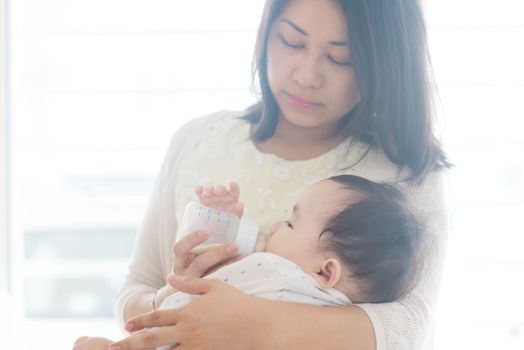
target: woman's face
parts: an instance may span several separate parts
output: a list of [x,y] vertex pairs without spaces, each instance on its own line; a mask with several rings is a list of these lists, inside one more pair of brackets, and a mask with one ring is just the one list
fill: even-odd
[[312,127],[325,126],[336,122],[353,109],[360,99],[360,95],[352,65],[348,42],[347,26],[345,17],[340,11],[335,1],[327,0],[291,0],[288,6],[275,21],[269,34],[267,52],[267,67],[269,86],[279,106],[281,114],[289,123],[303,127]]

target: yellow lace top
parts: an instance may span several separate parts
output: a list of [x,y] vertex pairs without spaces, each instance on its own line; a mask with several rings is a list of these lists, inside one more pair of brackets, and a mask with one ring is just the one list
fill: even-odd
[[[238,182],[240,189],[240,199],[245,207],[244,214],[260,223],[260,232],[255,251],[263,251],[272,223],[281,220],[287,220],[294,205],[302,191],[311,184],[334,175],[358,173],[363,163],[358,161],[365,153],[368,146],[348,139],[333,149],[315,158],[301,161],[290,161],[271,154],[261,153],[249,138],[250,123],[238,118],[224,118],[222,122],[207,130],[194,149],[189,151],[181,161],[175,191],[176,220],[180,224],[187,203],[195,199],[194,192],[195,186],[218,185],[228,186],[231,181]],[[351,151],[347,152],[351,143]],[[211,175],[208,169],[213,169]]]
[[287,218],[290,209],[303,189],[310,184],[323,178],[344,173],[351,173],[378,182],[396,182],[402,186],[411,205],[426,223],[427,236],[431,239],[433,249],[428,252],[427,271],[412,292],[397,302],[382,304],[358,304],[366,313],[373,324],[378,350],[420,348],[428,330],[437,295],[447,235],[446,224],[447,215],[444,199],[445,178],[442,172],[429,173],[421,183],[401,181],[406,175],[379,150],[371,149],[367,152],[368,146],[355,141],[348,140],[321,156],[306,161],[290,161],[258,151],[248,137],[250,124],[237,118],[242,112],[221,111],[190,121],[175,132],[157,177],[145,215],[138,232],[134,255],[124,284],[115,298],[115,314],[123,326],[125,304],[138,293],[153,292],[165,285],[165,276],[172,271],[172,246],[176,239],[177,223],[181,220],[186,204],[193,199],[193,190],[196,185],[227,184],[232,180],[239,182],[246,214],[261,224],[261,234],[256,250],[263,250],[267,235],[273,222]]

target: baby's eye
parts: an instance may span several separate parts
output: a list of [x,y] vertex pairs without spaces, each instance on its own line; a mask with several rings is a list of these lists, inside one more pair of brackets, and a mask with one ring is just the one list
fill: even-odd
[[292,228],[293,230],[293,226],[290,221],[286,221],[285,223],[287,227]]

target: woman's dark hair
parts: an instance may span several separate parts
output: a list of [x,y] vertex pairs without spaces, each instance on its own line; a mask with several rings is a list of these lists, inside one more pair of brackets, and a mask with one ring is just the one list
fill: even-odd
[[353,302],[387,302],[396,300],[410,291],[419,278],[422,267],[422,236],[423,228],[409,208],[401,191],[396,185],[380,184],[352,175],[340,175],[328,179],[343,186],[348,192],[347,203],[342,210],[326,220],[320,236],[320,250],[334,252],[349,271],[349,279],[355,283],[358,288],[357,295],[349,295]]
[[[420,180],[429,172],[451,166],[434,133],[433,119],[434,109],[431,85],[431,68],[426,39],[426,30],[421,7],[419,0],[331,0],[341,9],[347,20],[353,68],[355,72],[361,96],[360,103],[342,119],[341,133],[351,136],[383,151],[389,159],[400,167],[409,166],[412,179]],[[267,71],[267,47],[269,34],[273,24],[289,3],[289,0],[267,0],[259,29],[253,62],[253,81],[257,75],[262,95],[261,101],[249,108],[245,117],[253,125],[251,138],[256,142],[261,142],[269,138],[274,134],[279,111],[277,103],[269,87]]]

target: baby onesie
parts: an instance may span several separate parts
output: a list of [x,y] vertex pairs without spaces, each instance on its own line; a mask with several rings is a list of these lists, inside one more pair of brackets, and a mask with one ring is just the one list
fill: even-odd
[[[298,265],[286,259],[272,253],[264,252],[259,252],[250,255],[241,260],[223,267],[205,277],[207,279],[217,279],[229,284],[250,295],[278,301],[288,301],[320,306],[338,306],[351,304],[349,298],[341,292],[333,288],[324,288],[311,276],[303,271]],[[159,309],[177,308],[186,304],[199,296],[180,292],[176,292],[166,298]],[[156,349],[161,350],[170,349],[173,345],[166,345]]]

